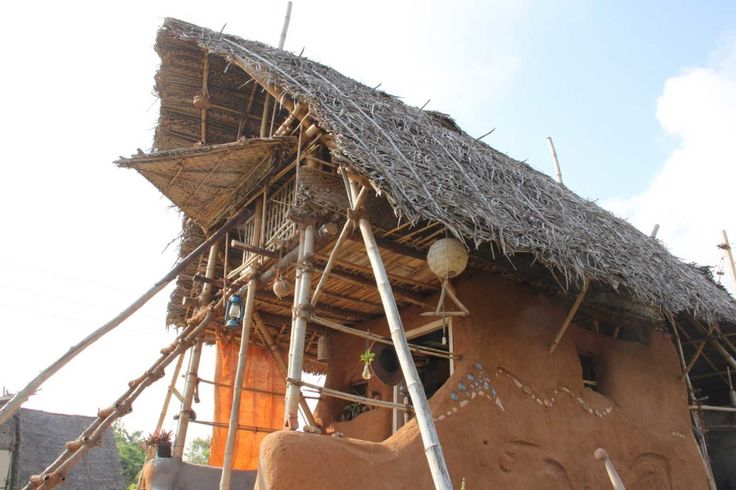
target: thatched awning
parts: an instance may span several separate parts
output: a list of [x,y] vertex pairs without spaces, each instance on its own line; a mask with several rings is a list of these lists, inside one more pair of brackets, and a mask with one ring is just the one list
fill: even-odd
[[119,166],[135,169],[155,186],[178,207],[205,229],[212,225],[226,207],[249,193],[262,178],[270,173],[279,162],[278,156],[294,148],[296,139],[289,137],[253,139],[226,144],[143,154],[121,159],[116,162]]

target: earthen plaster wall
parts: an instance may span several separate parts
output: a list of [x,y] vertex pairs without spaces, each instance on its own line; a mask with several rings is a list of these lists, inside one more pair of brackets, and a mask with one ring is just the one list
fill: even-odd
[[[572,325],[553,354],[547,351],[568,310],[560,301],[499,277],[483,275],[456,282],[458,295],[471,311],[471,316],[453,319],[454,350],[463,355],[449,380],[429,401],[455,488],[464,477],[469,490],[491,488],[517,489],[542,488],[611,489],[603,464],[594,459],[593,452],[598,446],[607,450],[628,489],[708,488],[705,473],[690,426],[686,391],[679,377],[679,364],[672,342],[666,333],[653,329],[648,345],[618,340]],[[319,404],[316,415],[329,432],[341,432],[343,438],[283,431],[268,436],[261,445],[259,480],[255,488],[267,489],[354,488],[390,489],[401,488],[433,488],[417,427],[413,421],[391,436],[391,410],[374,409],[345,424],[338,421],[344,402],[329,399]],[[335,356],[329,365],[326,386],[344,390],[361,375],[359,356],[365,347],[364,340],[335,336]],[[584,389],[579,352],[594,357],[601,393]],[[427,323],[426,317],[418,317],[420,310],[412,308],[401,313],[406,331]],[[391,389],[373,376],[367,390],[379,392],[382,399],[391,400]],[[373,332],[387,334],[383,320],[364,325]]]

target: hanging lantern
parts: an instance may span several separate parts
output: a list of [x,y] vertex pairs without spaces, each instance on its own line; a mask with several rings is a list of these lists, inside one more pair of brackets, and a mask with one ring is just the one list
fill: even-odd
[[428,252],[427,258],[428,266],[433,273],[440,278],[445,279],[457,276],[463,272],[467,265],[468,261],[468,253],[464,245],[454,238],[443,238],[433,243]]
[[293,292],[293,285],[287,280],[279,276],[274,282],[272,288],[275,295],[280,299],[287,296]]
[[225,326],[228,328],[237,328],[242,324],[245,309],[244,307],[243,300],[239,294],[232,294],[228,302],[225,315]]
[[330,361],[333,357],[333,345],[331,336],[325,334],[321,334],[318,338],[317,347],[317,361]]

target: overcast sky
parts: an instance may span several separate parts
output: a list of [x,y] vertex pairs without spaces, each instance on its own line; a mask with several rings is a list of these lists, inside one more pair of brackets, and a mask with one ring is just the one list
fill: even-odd
[[[295,1],[286,48],[327,64],[371,86],[377,85],[413,104],[449,113],[473,136],[497,129],[484,141],[548,174],[552,170],[544,137],[554,137],[567,186],[585,197],[597,200],[647,233],[660,222],[660,238],[678,256],[714,266],[721,258],[716,246],[722,227],[736,234],[731,185],[736,175],[733,145],[736,123],[736,2],[669,2],[665,11],[659,2],[613,2],[504,0],[491,2]],[[168,15],[220,30],[276,45],[286,2],[175,2],[4,2],[2,6],[4,52],[0,91],[4,98],[1,123],[4,145],[0,170],[0,207],[3,225],[0,258],[4,279],[0,284],[0,385],[16,391],[71,346],[127,305],[174,265],[176,246],[167,246],[179,233],[179,216],[144,178],[110,164],[116,157],[150,147],[159,106],[151,91],[158,60],[152,48],[157,28]],[[163,327],[168,289],[113,333],[65,367],[26,406],[61,412],[89,414],[112,402],[174,336]],[[163,398],[164,382],[159,382],[142,396],[126,423],[130,428],[152,430]],[[203,360],[203,377],[211,377],[213,359],[210,351]],[[202,419],[211,419],[207,390],[203,390]]]

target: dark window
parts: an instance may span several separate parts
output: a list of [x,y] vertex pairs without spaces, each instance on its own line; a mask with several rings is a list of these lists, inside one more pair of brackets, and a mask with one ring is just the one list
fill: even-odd
[[593,357],[589,355],[580,353],[579,358],[581,365],[583,382],[584,388],[594,391],[599,391],[598,386],[598,378]]

